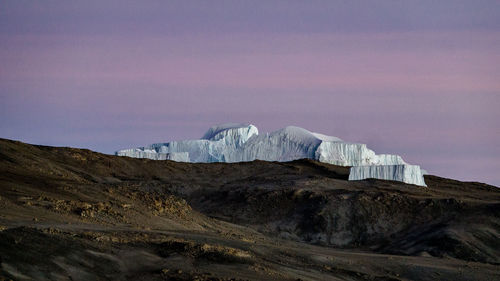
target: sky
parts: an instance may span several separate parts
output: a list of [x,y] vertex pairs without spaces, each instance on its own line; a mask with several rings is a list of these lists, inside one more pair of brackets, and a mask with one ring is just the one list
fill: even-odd
[[417,164],[432,174],[462,180],[483,182],[500,186],[500,1],[363,1],[237,1],[94,1],[41,1],[5,0],[0,2],[0,137],[38,144],[87,148],[104,153],[153,143],[201,137],[210,126],[231,122],[241,122],[255,124],[261,132],[269,132],[290,125],[299,126],[315,132],[336,136],[348,141],[365,143],[378,153],[400,154],[408,163]]

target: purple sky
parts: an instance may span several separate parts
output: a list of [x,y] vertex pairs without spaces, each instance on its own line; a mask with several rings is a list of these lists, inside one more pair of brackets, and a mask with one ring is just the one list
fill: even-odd
[[500,186],[500,1],[155,1],[31,1],[14,0],[0,2],[0,137],[40,144],[81,147],[107,153],[120,149],[167,141],[201,137],[210,125],[229,122],[250,122],[264,132],[294,125],[347,140],[366,143],[378,153],[400,154],[407,162],[419,164],[433,174],[463,180],[481,181]]

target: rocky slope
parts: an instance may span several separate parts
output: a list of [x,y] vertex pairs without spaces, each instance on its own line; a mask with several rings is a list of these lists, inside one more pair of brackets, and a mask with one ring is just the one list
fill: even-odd
[[0,279],[29,280],[238,280],[492,280],[500,279],[500,191],[495,187],[479,183],[469,183],[425,175],[426,188],[416,188],[401,182],[380,180],[348,181],[349,168],[308,160],[298,160],[290,162],[198,163],[184,163],[112,156],[79,149],[37,146],[0,139]]

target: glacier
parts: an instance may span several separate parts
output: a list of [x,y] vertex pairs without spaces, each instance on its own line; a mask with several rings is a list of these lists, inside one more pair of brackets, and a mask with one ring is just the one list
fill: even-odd
[[418,165],[401,164],[399,165],[381,165],[359,166],[354,166],[350,168],[349,180],[360,180],[370,178],[375,178],[379,179],[401,181],[409,184],[413,184],[421,186],[426,186],[424,180],[422,171]]
[[321,162],[343,166],[351,166],[349,180],[360,180],[371,178],[400,181],[426,187],[423,176],[423,172],[418,165],[408,165],[399,155],[382,154],[378,155],[365,144],[346,142],[339,138],[312,132],[299,127],[291,126],[269,133],[260,134],[256,126],[249,124],[230,123],[211,127],[200,139],[194,140],[173,141],[166,143],[159,143],[137,148],[118,150],[115,155],[158,160],[171,160],[181,162],[230,162],[228,163],[258,160],[271,161],[290,161],[304,158],[313,159]]

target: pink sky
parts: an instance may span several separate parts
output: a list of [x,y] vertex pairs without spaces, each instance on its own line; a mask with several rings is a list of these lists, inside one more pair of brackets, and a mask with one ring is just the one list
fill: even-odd
[[[490,10],[499,7],[495,2],[483,1],[483,6],[452,0],[446,8],[424,1],[435,14],[424,8],[382,5],[371,12],[360,1],[342,5],[340,13],[328,2],[318,1],[329,13],[300,2],[280,10],[279,0],[266,10],[239,4],[202,9],[178,2],[163,5],[153,0],[136,12],[132,6],[91,8],[56,1],[40,4],[21,5],[9,0],[0,14],[0,137],[42,144],[84,147],[107,153],[123,148],[178,139],[199,138],[210,125],[228,122],[249,122],[265,132],[292,125],[366,144],[377,152],[399,154],[410,163],[419,164],[433,174],[464,180],[480,181],[500,185],[500,78],[500,18]],[[343,13],[362,14],[365,21],[349,17]]]

